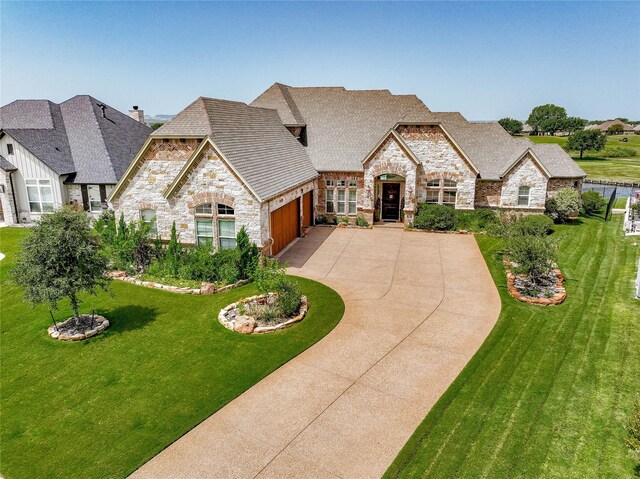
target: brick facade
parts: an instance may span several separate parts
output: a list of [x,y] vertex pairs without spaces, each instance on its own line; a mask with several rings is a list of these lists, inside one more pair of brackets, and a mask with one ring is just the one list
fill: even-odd
[[[317,181],[317,186],[314,201],[316,217],[324,217],[331,220],[337,216],[350,216],[350,222],[354,222],[357,214],[362,213],[364,206],[364,172],[323,172]],[[354,188],[349,186],[349,181],[356,181],[356,192],[357,211],[356,215],[348,215],[348,213],[326,213],[326,190],[330,189],[334,190],[334,205],[336,204],[337,196],[337,189],[349,190]],[[333,181],[334,187],[327,187],[326,184],[327,179]],[[338,187],[338,181],[345,181],[345,187]],[[345,195],[348,202],[348,192]]]
[[582,190],[583,182],[583,178],[550,178],[547,185],[547,193],[550,197],[554,196],[557,191],[564,188],[576,188],[579,192]]

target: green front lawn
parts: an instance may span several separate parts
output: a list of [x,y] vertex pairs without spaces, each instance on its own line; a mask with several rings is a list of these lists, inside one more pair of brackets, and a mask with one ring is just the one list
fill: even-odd
[[[586,152],[583,159],[579,159],[579,153],[575,152],[570,152],[571,155],[581,168],[588,174],[590,179],[605,179],[612,180],[640,182],[640,135],[618,135],[607,137],[606,149],[619,148],[629,148],[635,150],[635,155],[625,158],[603,158],[599,152]],[[547,136],[527,136],[528,139],[535,143],[555,143],[565,147],[567,143],[567,137]],[[620,142],[622,138],[627,138],[629,142]]]
[[[336,292],[314,281],[297,278],[312,305],[304,321],[290,329],[264,336],[246,336],[226,330],[217,320],[218,309],[236,300],[256,293],[252,285],[210,296],[181,295],[113,281],[113,296],[103,293],[95,297],[86,297],[81,311],[97,310],[112,322],[111,328],[101,335],[83,343],[63,343],[49,338],[45,329],[52,323],[46,307],[31,308],[20,300],[22,292],[7,280],[7,272],[25,230],[4,228],[0,230],[0,251],[8,255],[0,264],[1,369],[0,374],[0,473],[7,478],[88,478],[125,477],[172,442],[281,365],[326,335],[343,316],[344,304]],[[71,314],[66,305],[55,314],[58,320],[66,319]]]
[[497,324],[481,348],[423,421],[389,469],[385,477],[476,478],[551,478],[634,477],[637,462],[625,446],[623,423],[632,413],[634,398],[640,391],[640,300],[634,299],[634,282],[640,249],[637,238],[622,236],[621,216],[616,216],[606,224],[600,219],[581,219],[583,224],[560,226],[555,234],[561,239],[560,267],[565,274],[568,299],[560,306],[542,307],[520,303],[508,295],[500,253],[500,239],[480,235],[477,240],[501,295],[502,311]]

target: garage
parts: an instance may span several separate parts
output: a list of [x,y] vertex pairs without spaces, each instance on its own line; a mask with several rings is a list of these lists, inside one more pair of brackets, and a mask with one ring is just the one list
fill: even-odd
[[300,202],[298,198],[277,209],[270,213],[271,237],[273,241],[271,253],[274,256],[284,249],[289,243],[299,236],[299,223],[300,213],[299,206]]
[[304,228],[308,227],[312,225],[313,211],[313,204],[312,199],[313,191],[310,191],[303,195],[302,202],[302,227]]

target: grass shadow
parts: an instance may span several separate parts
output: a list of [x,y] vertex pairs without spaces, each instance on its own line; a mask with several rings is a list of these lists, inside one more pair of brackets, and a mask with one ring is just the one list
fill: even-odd
[[108,319],[110,323],[109,332],[114,333],[121,333],[144,328],[148,324],[156,318],[158,313],[156,308],[134,305],[123,306],[107,311],[99,312]]
[[637,464],[634,469],[634,472],[636,477],[640,477],[640,464]]

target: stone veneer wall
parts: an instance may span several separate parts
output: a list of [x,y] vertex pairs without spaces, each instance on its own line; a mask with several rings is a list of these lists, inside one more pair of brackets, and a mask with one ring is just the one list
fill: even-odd
[[475,207],[480,208],[496,208],[500,207],[502,185],[502,181],[486,180],[476,180],[475,201]]
[[456,209],[474,209],[476,174],[455,146],[448,138],[442,129],[436,125],[424,125],[416,126],[408,125],[398,127],[397,131],[408,146],[421,163],[421,168],[417,171],[416,198],[418,203],[424,202],[426,198],[427,181],[437,178],[450,179],[457,182]]
[[375,179],[382,174],[392,174],[401,176],[405,178],[404,203],[404,221],[408,224],[413,222],[413,216],[417,208],[416,199],[416,179],[418,166],[393,136],[389,136],[364,164],[364,217],[370,224],[374,220],[373,215],[375,204]]
[[581,192],[583,184],[583,178],[549,178],[547,185],[547,193],[549,197],[554,196],[557,191],[564,188],[575,188],[579,192]]
[[[343,188],[334,187],[329,189],[335,190],[340,189],[349,190],[348,182],[356,180],[356,193],[357,213],[361,213],[364,206],[364,172],[323,172],[317,181],[317,193],[314,200],[316,216],[324,216],[331,219],[337,216],[350,216],[346,214],[339,214],[335,213],[331,214],[326,212],[326,181],[333,180],[335,186],[339,180],[345,180],[347,186]],[[337,193],[334,193],[334,200],[337,200]],[[346,201],[348,204],[348,196],[346,196]]]
[[[182,187],[168,201],[162,194],[173,181],[198,146],[197,140],[188,139],[183,141],[173,139],[168,141],[156,140],[145,153],[143,162],[134,177],[120,197],[113,205],[117,215],[123,212],[127,221],[137,221],[140,217],[140,210],[147,208],[155,209],[158,233],[162,239],[169,240],[172,222],[175,220],[181,243],[195,243],[195,206],[204,203],[223,203],[233,207],[236,224],[236,232],[244,225],[252,241],[261,244],[260,214],[260,204],[227,167],[224,162],[210,146],[201,152],[201,158]],[[218,231],[214,226],[214,236]]]
[[0,194],[0,198],[2,210],[3,220],[7,225],[16,224],[17,222],[13,194],[10,178],[10,173],[0,170],[0,177],[2,181],[0,183],[5,186],[5,192]]
[[528,209],[540,209],[544,210],[546,200],[547,188],[547,177],[529,153],[504,177],[501,195],[501,202],[500,206],[504,208],[510,208],[527,209],[526,207],[518,206],[518,191],[520,186],[530,186],[530,200]]

